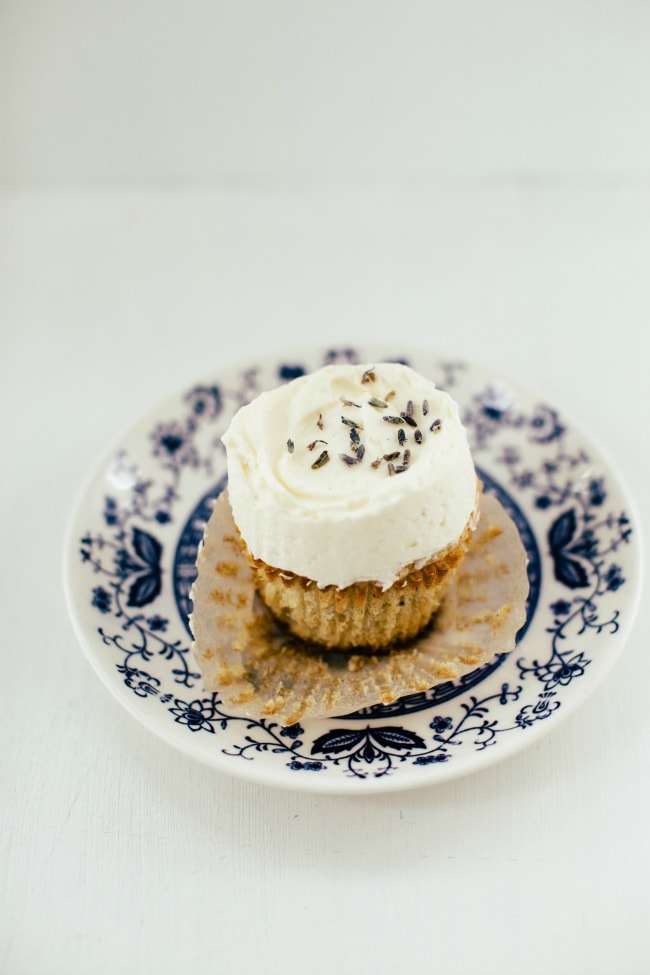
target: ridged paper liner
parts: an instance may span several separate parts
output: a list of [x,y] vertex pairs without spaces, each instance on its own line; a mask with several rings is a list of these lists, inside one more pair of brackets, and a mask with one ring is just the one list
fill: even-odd
[[207,691],[218,691],[223,704],[230,712],[255,718],[272,717],[287,726],[305,717],[335,716],[425,690],[437,684],[458,678],[514,647],[517,632],[525,621],[525,603],[528,592],[526,554],[515,526],[498,501],[490,495],[482,496],[480,521],[463,560],[432,623],[423,634],[395,648],[367,653],[326,650],[300,640],[279,624],[256,593],[253,573],[236,530],[225,491],[216,501],[197,560],[198,574],[192,593],[194,605],[191,621],[195,656]]
[[330,648],[351,649],[359,647],[381,649],[388,644],[414,638],[430,620],[433,613],[439,606],[458,566],[461,562],[470,542],[475,522],[474,517],[457,544],[450,546],[419,569],[413,568],[385,591],[374,582],[361,582],[339,589],[332,585],[320,588],[310,580],[275,569],[247,554],[253,569],[255,586],[262,599],[278,619],[287,624],[294,635]]

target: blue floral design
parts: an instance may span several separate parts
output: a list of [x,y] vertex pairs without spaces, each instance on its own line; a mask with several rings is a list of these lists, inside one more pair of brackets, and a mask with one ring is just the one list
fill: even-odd
[[437,734],[441,734],[450,729],[453,725],[453,721],[451,717],[436,716],[430,724],[430,726]]
[[102,613],[105,614],[111,612],[112,605],[111,594],[102,587],[100,586],[93,589],[92,605]]
[[288,768],[293,771],[316,771],[314,772],[322,771],[325,767],[323,763],[319,761],[302,761],[294,757],[287,765]]
[[624,584],[625,580],[623,577],[621,568],[616,565],[611,565],[606,572],[604,577],[607,588],[610,591],[616,591]]
[[214,709],[209,702],[204,702],[200,700],[195,700],[188,703],[176,698],[175,706],[168,709],[177,723],[187,726],[191,732],[206,731],[211,734],[215,734],[214,721]]
[[156,696],[159,692],[160,680],[144,671],[124,665],[117,665],[117,671],[124,676],[124,683],[128,687],[139,697]]
[[168,624],[168,620],[157,614],[148,618],[147,622],[151,631],[154,632],[158,631],[163,632],[167,629]]
[[601,506],[606,499],[606,493],[603,478],[598,478],[590,481],[588,489],[589,493],[589,503],[594,507]]
[[288,382],[305,375],[306,370],[303,366],[297,365],[292,365],[284,364],[279,368],[278,373],[279,378],[284,382]]
[[[188,410],[187,415],[156,423],[149,436],[152,457],[159,462],[160,476],[154,479],[143,477],[124,451],[118,452],[111,467],[110,480],[121,488],[119,497],[108,494],[104,499],[103,520],[111,535],[87,533],[82,539],[81,560],[106,580],[107,585],[93,587],[91,604],[103,614],[112,617],[119,627],[119,632],[109,633],[105,627],[97,629],[103,642],[114,647],[122,656],[120,667],[126,667],[129,674],[139,672],[135,662],[149,661],[155,655],[173,663],[171,674],[177,683],[191,688],[201,677],[190,665],[189,646],[176,639],[166,638],[170,620],[159,612],[145,614],[139,611],[156,603],[164,587],[163,546],[156,534],[144,526],[150,524],[160,529],[172,524],[174,508],[179,499],[179,488],[186,470],[201,471],[209,475],[212,469],[212,458],[201,456],[196,441],[197,434],[204,426],[215,422],[223,410],[222,389],[216,385],[194,387],[185,397]],[[249,389],[255,384],[255,375],[250,371],[246,374],[245,387]]]
[[333,348],[326,351],[324,358],[324,364],[347,363],[355,363],[359,362],[359,356],[356,349],[350,347],[346,348]]
[[118,520],[118,512],[117,503],[114,498],[107,496],[104,501],[104,519],[107,526],[111,526],[117,524]]
[[204,419],[214,420],[221,414],[223,407],[222,393],[220,387],[216,385],[206,386],[195,386],[186,396],[185,400],[189,405],[194,416]]
[[450,755],[445,752],[435,752],[419,756],[415,759],[413,764],[422,766],[449,761]]
[[174,421],[159,423],[150,435],[153,456],[160,459],[162,466],[178,474],[183,467],[198,468],[204,463],[200,457],[193,440],[195,429],[195,418],[188,418],[184,422]]
[[280,733],[284,737],[294,740],[298,739],[305,734],[303,727],[298,722],[291,725],[284,727]]

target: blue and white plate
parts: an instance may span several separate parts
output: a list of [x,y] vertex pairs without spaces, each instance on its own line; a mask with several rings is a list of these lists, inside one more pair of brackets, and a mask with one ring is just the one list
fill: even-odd
[[[640,543],[625,491],[597,450],[552,406],[520,386],[468,362],[439,360],[433,353],[376,347],[295,352],[221,373],[167,401],[135,425],[99,467],[86,486],[73,517],[66,554],[66,585],[69,607],[78,636],[97,674],[128,711],[157,735],[193,757],[226,772],[283,787],[322,792],[360,793],[417,787],[475,771],[530,744],[583,701],[616,660],[631,626],[641,585]],[[283,727],[276,722],[245,719],[226,712],[217,695],[204,691],[192,654],[188,618],[196,552],[215,496],[225,485],[226,463],[220,439],[236,409],[261,391],[334,361],[376,362],[388,359],[404,361],[451,393],[459,403],[485,489],[497,495],[517,525],[529,555],[530,593],[527,618],[516,649],[458,681],[354,714]]]

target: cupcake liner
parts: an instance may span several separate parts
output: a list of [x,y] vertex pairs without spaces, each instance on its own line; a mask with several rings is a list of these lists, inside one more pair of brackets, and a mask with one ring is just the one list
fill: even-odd
[[253,569],[255,586],[260,596],[275,616],[300,638],[326,647],[350,650],[357,648],[380,649],[389,644],[414,638],[429,621],[441,602],[448,586],[467,549],[476,521],[473,516],[458,542],[419,568],[413,567],[385,591],[375,582],[359,582],[341,589],[331,585],[320,589],[312,580],[276,569],[246,554]]
[[437,684],[457,679],[514,647],[517,633],[524,622],[528,583],[525,551],[515,526],[498,501],[490,495],[482,496],[480,519],[465,556],[449,584],[443,602],[426,632],[399,646],[367,653],[324,649],[295,636],[279,623],[256,592],[254,575],[233,520],[225,491],[216,501],[197,559],[198,575],[191,592],[194,606],[190,622],[194,638],[193,651],[207,691],[217,691],[225,707],[234,714],[255,718],[271,717],[288,726],[305,717],[326,717],[344,714],[379,703],[387,704],[405,695],[424,691]]

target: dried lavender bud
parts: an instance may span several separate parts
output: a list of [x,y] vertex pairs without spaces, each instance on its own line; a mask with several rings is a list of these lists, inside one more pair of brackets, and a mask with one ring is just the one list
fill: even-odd
[[388,466],[388,472],[390,476],[394,475],[396,471],[395,467],[393,463],[388,463],[387,468]]
[[403,459],[403,463],[405,467],[409,466],[411,455],[410,449],[406,449],[404,452]]
[[339,457],[345,464],[349,466],[353,465],[357,463],[357,459],[349,455],[340,452]]
[[345,407],[352,407],[361,408],[360,405],[341,396],[340,398],[342,403]]
[[350,427],[359,429],[363,429],[363,425],[347,417],[341,416],[341,422],[345,425]]
[[377,469],[381,464],[381,458],[376,458],[370,465],[372,469]]
[[323,414],[319,414],[319,417],[316,424],[319,430],[323,430],[324,426],[322,415]]
[[387,407],[387,403],[375,397],[368,400],[368,404],[378,409],[384,409]]
[[400,416],[386,415],[382,417],[384,421],[394,424],[399,424],[403,423],[403,418]]
[[385,398],[386,402],[390,402],[395,396],[396,395],[396,391],[395,390],[391,390],[390,392],[386,394],[384,398]]
[[365,447],[363,444],[359,444],[356,453],[358,463],[362,460],[365,454]]
[[356,427],[350,430],[350,439],[353,444],[360,444],[360,437]]
[[398,458],[400,453],[399,451],[395,451],[390,453],[383,455],[383,459],[386,461],[392,461]]
[[294,450],[294,443],[292,439],[287,439],[286,445],[289,453],[292,454]]
[[441,428],[442,422],[440,419],[435,419],[437,420],[434,420],[429,429],[433,432],[435,433],[439,432]]
[[320,439],[316,439],[308,444],[306,448],[310,451],[314,451],[313,450],[317,444],[321,443],[322,444],[327,444],[327,441]]
[[406,408],[406,412],[408,416],[412,416],[413,412],[414,405],[412,400],[408,400]]
[[329,460],[329,455],[327,450],[323,450],[319,456],[314,462],[311,466],[313,469],[317,469],[325,465]]
[[374,370],[374,366],[365,371],[362,376],[361,383],[365,384],[369,382],[373,382],[377,379]]
[[403,428],[399,428],[401,429],[398,432],[398,441],[401,447],[402,446],[403,446],[406,440],[406,436],[405,432]]
[[414,434],[414,439],[417,444],[421,444],[422,442],[422,433],[420,429],[417,429]]
[[417,427],[417,421],[410,415],[405,410],[400,413],[401,418],[403,419],[405,423],[412,427]]
[[429,405],[428,400],[424,399],[422,405],[422,412],[425,417],[428,414],[429,410]]

